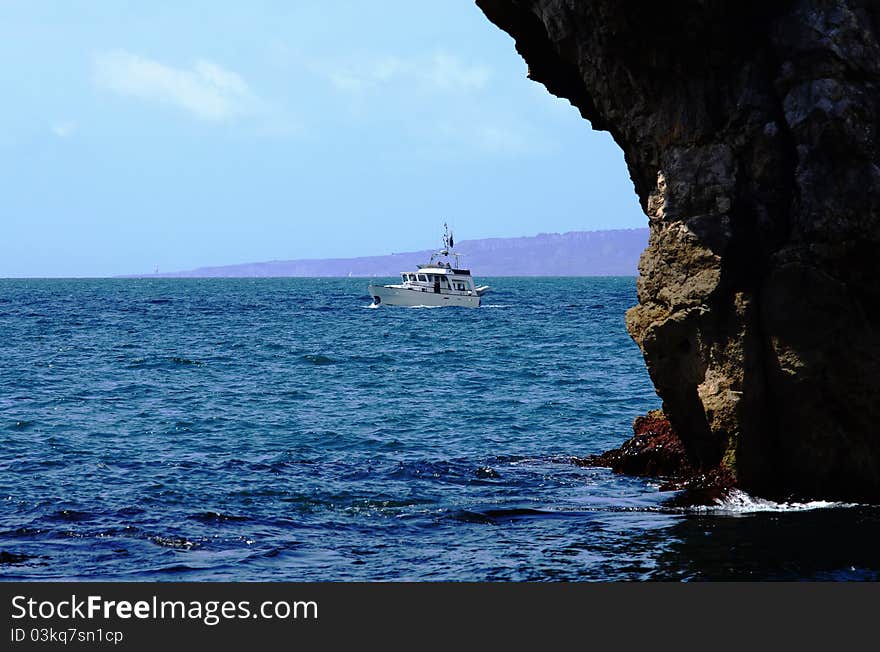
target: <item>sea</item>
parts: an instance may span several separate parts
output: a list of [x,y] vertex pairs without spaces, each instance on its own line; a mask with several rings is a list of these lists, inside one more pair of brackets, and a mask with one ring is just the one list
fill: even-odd
[[480,278],[493,287],[480,309],[371,307],[366,279],[148,279],[0,280],[0,573],[5,580],[236,581],[384,581],[877,580],[880,573],[880,512],[877,507],[833,502],[777,503],[736,492],[712,506],[686,507],[656,481],[576,466],[571,458],[604,452],[631,436],[633,417],[660,406],[638,349],[625,331],[624,312],[636,303],[635,278]]

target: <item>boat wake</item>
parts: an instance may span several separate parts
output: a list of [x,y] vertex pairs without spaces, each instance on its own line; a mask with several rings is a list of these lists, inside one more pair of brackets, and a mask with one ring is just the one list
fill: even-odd
[[754,497],[741,490],[733,489],[723,498],[718,499],[714,505],[696,506],[690,509],[694,511],[722,514],[747,514],[767,512],[798,512],[834,508],[849,508],[859,506],[853,503],[817,500],[804,502],[776,502],[771,500]]

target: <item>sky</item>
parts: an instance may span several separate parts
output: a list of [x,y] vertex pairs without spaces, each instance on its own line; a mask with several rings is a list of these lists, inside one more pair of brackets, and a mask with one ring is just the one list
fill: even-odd
[[621,154],[607,132],[594,132],[576,109],[526,77],[527,68],[509,36],[489,22],[471,0],[352,2],[340,0],[251,0],[245,3],[153,0],[149,2],[0,0],[0,79],[4,100],[0,105],[0,277],[113,276],[258,261],[376,255],[431,248],[440,244],[444,221],[453,228],[456,240],[646,226]]

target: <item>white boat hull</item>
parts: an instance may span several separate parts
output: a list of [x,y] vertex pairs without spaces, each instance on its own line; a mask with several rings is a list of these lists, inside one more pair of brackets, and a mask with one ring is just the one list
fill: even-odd
[[370,285],[368,289],[370,294],[373,298],[374,304],[385,305],[407,306],[411,307],[420,306],[437,307],[446,306],[469,307],[475,308],[480,306],[480,297],[474,294],[456,294],[444,292],[436,293],[428,289],[424,291],[420,288],[411,288],[387,286]]

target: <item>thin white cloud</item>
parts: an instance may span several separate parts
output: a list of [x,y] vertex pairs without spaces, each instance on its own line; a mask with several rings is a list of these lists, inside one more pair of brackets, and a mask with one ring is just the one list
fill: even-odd
[[490,71],[488,67],[478,64],[467,63],[455,56],[440,52],[426,58],[407,60],[394,56],[378,56],[361,58],[354,61],[332,63],[322,66],[325,74],[336,89],[344,92],[358,93],[393,83],[400,83],[427,92],[456,92],[477,90],[485,86],[490,76]]
[[515,109],[498,102],[492,95],[484,92],[491,81],[492,70],[487,66],[444,51],[437,51],[428,55],[405,59],[395,56],[362,55],[333,61],[311,62],[311,70],[327,79],[336,91],[350,99],[347,108],[360,124],[367,124],[375,116],[398,115],[397,126],[407,144],[407,153],[431,160],[452,160],[471,157],[517,157],[545,155],[555,150],[558,146],[528,119],[524,119]]
[[362,60],[345,65],[337,65],[327,70],[327,75],[334,86],[339,90],[349,92],[359,92],[376,87],[387,82],[409,69],[410,65],[399,59],[391,56],[377,58],[370,60]]
[[212,122],[224,122],[258,112],[263,103],[250,89],[241,76],[207,60],[199,60],[190,68],[176,68],[124,50],[115,50],[96,54],[93,63],[93,79],[98,86],[122,95],[182,109],[199,119]]
[[433,90],[441,91],[474,90],[484,87],[490,77],[490,71],[486,66],[464,63],[456,57],[443,53],[437,53],[431,59],[428,66],[420,71],[420,80]]
[[483,125],[477,129],[475,141],[479,147],[488,152],[495,152],[511,154],[516,154],[529,151],[530,145],[526,140],[522,132],[509,127],[496,125]]
[[555,150],[557,145],[531,126],[510,116],[496,116],[496,121],[491,123],[475,115],[460,115],[433,125],[430,144],[442,158],[453,158],[457,156],[493,156],[516,157],[549,154]]
[[62,139],[66,138],[73,134],[76,128],[76,123],[69,121],[61,121],[50,124],[50,128],[53,134]]

